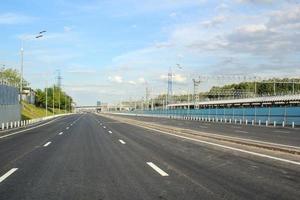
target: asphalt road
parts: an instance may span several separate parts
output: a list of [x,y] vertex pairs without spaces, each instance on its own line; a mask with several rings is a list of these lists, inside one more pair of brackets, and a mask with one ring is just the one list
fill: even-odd
[[35,129],[9,137],[0,139],[0,200],[21,199],[56,199],[75,199],[101,200],[108,199],[117,200],[166,199],[170,200],[217,199],[300,199],[300,166],[225,149],[148,130],[90,114],[86,115],[73,115]]
[[182,128],[186,128],[210,133],[243,138],[273,143],[293,146],[300,147],[300,129],[284,128],[278,126],[277,128],[271,127],[257,126],[247,125],[243,125],[231,123],[232,124],[226,123],[206,122],[198,121],[184,120],[164,118],[151,117],[131,116],[126,116],[122,115],[122,117],[141,120],[142,121],[152,122],[164,125],[168,125]]

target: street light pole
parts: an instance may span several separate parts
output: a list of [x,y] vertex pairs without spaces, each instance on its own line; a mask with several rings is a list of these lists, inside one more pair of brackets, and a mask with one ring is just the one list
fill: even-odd
[[55,91],[55,85],[53,85],[53,104],[52,102],[53,106],[52,104],[53,108],[52,111],[54,116],[54,110],[55,102],[54,104],[55,98],[55,93],[54,95]]
[[[20,51],[21,61],[21,70],[20,85],[20,101],[22,100],[23,84],[23,76],[24,60],[24,40],[26,39],[21,39],[21,47]],[[34,37],[37,39],[43,37],[43,33],[47,32],[45,31],[41,31],[38,33],[39,34]]]
[[46,79],[46,89],[45,94],[46,92],[45,96],[46,94],[46,100],[45,104],[46,110],[46,118],[48,115],[48,90],[47,86],[48,88],[48,83]]
[[22,38],[21,43],[21,47],[20,51],[21,57],[21,70],[20,85],[20,102],[22,99],[23,83],[23,74],[24,58],[24,49],[23,45],[25,44],[23,44],[24,42]]

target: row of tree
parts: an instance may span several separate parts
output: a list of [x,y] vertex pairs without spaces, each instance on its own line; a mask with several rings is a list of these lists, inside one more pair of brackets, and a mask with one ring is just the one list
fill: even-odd
[[[196,93],[200,100],[218,99],[227,98],[246,98],[258,96],[266,96],[277,95],[294,94],[300,92],[300,79],[291,79],[285,78],[283,79],[272,79],[264,80],[257,82],[244,82],[233,84],[229,84],[222,86],[214,86],[207,92]],[[189,100],[192,102],[196,99],[193,93],[188,94],[173,95],[168,101],[173,102],[185,102]],[[166,94],[162,94],[153,99],[155,107],[156,105],[162,106],[162,102],[166,102],[168,98]]]
[[[54,86],[50,88],[40,89],[35,90],[36,95],[35,98],[35,104],[37,107],[46,108],[46,100],[48,109],[52,109],[54,105],[54,109],[61,108],[59,109],[70,111],[72,108],[73,99],[64,91],[59,87],[55,86]],[[19,72],[17,70],[9,68],[0,68],[0,80],[2,80],[9,83],[9,84],[14,85],[19,88],[20,88],[21,76]],[[23,80],[23,88],[25,89],[29,87],[29,83],[24,79]]]
[[[21,76],[19,72],[15,69],[7,68],[0,68],[0,80],[3,81],[7,82],[12,85],[14,85],[19,88],[20,86],[21,80]],[[30,84],[25,80],[23,78],[22,82],[24,87],[26,87]]]
[[44,90],[38,89],[36,90],[35,105],[39,107],[46,108],[46,101],[47,103],[47,107],[50,108],[60,108],[60,109],[69,111],[72,109],[72,105],[71,107],[73,101],[72,99],[66,92],[62,91],[60,87],[54,86],[50,88],[45,88]]
[[286,78],[282,79],[270,79],[257,82],[243,82],[236,84],[230,84],[220,87],[212,87],[210,91],[207,94],[208,97],[219,95],[226,97],[227,96],[243,96],[247,97],[252,96],[258,96],[275,95],[290,94],[299,93],[300,89],[300,79],[293,79]]

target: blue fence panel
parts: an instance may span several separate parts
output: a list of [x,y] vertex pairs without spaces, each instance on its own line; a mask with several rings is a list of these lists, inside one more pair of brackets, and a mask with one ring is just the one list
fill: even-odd
[[180,109],[164,110],[160,109],[143,111],[139,110],[129,113],[154,115],[187,117],[188,116],[192,117],[207,118],[217,118],[220,120],[222,117],[223,121],[226,117],[227,121],[231,119],[232,121],[237,120],[237,121],[242,120],[245,122],[247,119],[249,124],[253,119],[257,124],[259,119],[263,125],[267,120],[271,124],[273,124],[275,120],[277,124],[282,124],[283,120],[287,125],[291,125],[294,121],[295,125],[300,125],[300,107],[273,107],[239,108],[214,108],[192,109]]

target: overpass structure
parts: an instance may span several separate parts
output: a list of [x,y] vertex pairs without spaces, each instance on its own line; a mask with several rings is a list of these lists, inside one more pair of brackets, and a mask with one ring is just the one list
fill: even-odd
[[75,111],[76,112],[96,112],[107,111],[108,109],[108,105],[106,104],[102,104],[100,105],[95,105],[97,106],[91,105],[76,106],[74,107]]

